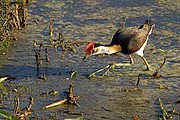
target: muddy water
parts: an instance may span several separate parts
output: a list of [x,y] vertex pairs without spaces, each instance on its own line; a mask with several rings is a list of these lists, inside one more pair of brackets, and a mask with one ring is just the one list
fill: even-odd
[[[27,28],[15,34],[18,40],[9,44],[9,50],[5,51],[6,55],[1,55],[0,60],[0,75],[14,75],[19,77],[11,82],[5,81],[4,83],[9,91],[15,88],[26,88],[21,97],[21,108],[27,106],[28,102],[28,97],[34,97],[34,104],[32,108],[34,111],[33,116],[40,119],[54,119],[75,118],[80,117],[67,114],[61,114],[62,110],[71,110],[75,112],[83,113],[83,119],[92,120],[98,120],[111,119],[109,120],[133,119],[133,116],[138,115],[143,120],[154,120],[159,118],[160,108],[157,99],[161,98],[165,109],[171,111],[174,107],[177,114],[172,115],[174,120],[180,119],[180,110],[178,102],[180,98],[180,84],[179,80],[180,74],[180,64],[179,35],[180,27],[179,23],[180,19],[180,2],[168,0],[169,1],[158,0],[140,1],[124,0],[120,2],[117,0],[81,0],[77,1],[73,0],[60,1],[50,0],[52,1],[39,0],[34,2],[29,11],[29,18]],[[115,74],[109,73],[107,77],[100,79],[96,78],[91,80],[87,79],[86,75],[112,62],[128,62],[128,57],[124,55],[99,57],[94,56],[82,62],[82,58],[84,54],[83,50],[86,44],[79,46],[73,46],[75,52],[69,51],[62,52],[60,47],[56,49],[49,47],[49,55],[50,63],[43,62],[39,72],[39,76],[45,74],[48,79],[42,80],[37,78],[36,64],[33,45],[34,40],[39,44],[49,44],[49,36],[48,26],[51,19],[54,19],[54,38],[57,38],[59,32],[61,32],[65,41],[76,41],[80,40],[85,41],[95,41],[105,43],[109,43],[113,35],[123,22],[126,17],[126,26],[137,25],[143,23],[147,19],[151,19],[155,22],[156,27],[148,42],[145,52],[145,56],[152,67],[153,71],[145,72],[145,66],[142,61],[138,56],[134,55],[135,59],[135,64],[130,67],[125,67],[119,68]],[[78,75],[75,80],[74,86],[76,95],[82,96],[78,101],[80,107],[74,106],[60,106],[54,109],[46,110],[41,110],[42,107],[57,100],[62,99],[67,95],[64,92],[68,90],[70,80],[68,79],[71,71],[78,71]],[[153,74],[155,70],[163,61],[165,54],[159,51],[160,48],[166,51],[173,50],[167,55],[167,60],[160,73],[163,77],[159,79],[147,79],[146,75]],[[0,107],[13,113],[13,101],[14,93],[11,91],[9,95],[3,98],[3,105]],[[54,96],[42,96],[42,92],[47,92],[52,90],[56,90],[60,93]],[[138,88],[135,85],[137,81],[137,77],[140,73],[144,75]],[[160,89],[160,85],[167,89]]]

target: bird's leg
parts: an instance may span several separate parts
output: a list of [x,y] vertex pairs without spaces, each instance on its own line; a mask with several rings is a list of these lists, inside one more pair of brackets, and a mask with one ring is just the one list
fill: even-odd
[[134,62],[132,55],[129,55],[130,63],[116,63],[113,65],[118,67],[119,66],[129,66],[135,63]]
[[[102,78],[106,75],[107,75],[111,68],[114,72],[114,67],[117,66],[129,66],[135,63],[134,62],[132,55],[129,55],[130,61],[130,63],[112,63],[106,66],[105,67],[98,70],[92,73],[88,76],[88,78],[93,77],[97,77]],[[103,75],[99,76],[95,74],[100,72],[102,72],[100,71],[105,71]]]
[[[129,66],[134,64],[134,60],[132,55],[128,55],[129,57],[130,62],[128,63],[116,63],[113,65],[119,67],[122,66]],[[113,71],[114,71],[114,70],[113,69]]]
[[[97,77],[102,78],[106,75],[107,75],[110,70],[110,69],[114,70],[115,65],[116,64],[112,63],[108,65],[92,73],[88,76],[88,78],[93,77]],[[96,73],[102,72],[100,71],[105,71],[103,75],[99,76],[100,75],[96,75]]]
[[134,61],[132,55],[130,55],[129,54],[130,64],[134,64]]
[[147,67],[147,70],[151,70],[150,67],[150,66],[146,59],[144,59],[146,58],[142,56],[141,58],[142,58]]

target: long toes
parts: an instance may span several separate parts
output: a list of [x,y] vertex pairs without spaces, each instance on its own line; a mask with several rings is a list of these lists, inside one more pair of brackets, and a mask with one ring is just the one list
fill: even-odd
[[152,68],[151,67],[147,67],[146,71],[152,71]]

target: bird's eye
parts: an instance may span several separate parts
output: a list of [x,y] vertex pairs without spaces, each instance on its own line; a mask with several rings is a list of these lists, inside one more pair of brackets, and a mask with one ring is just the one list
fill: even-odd
[[93,49],[92,52],[93,53],[96,51]]
[[97,48],[96,48],[92,50],[92,53],[96,53],[100,50]]

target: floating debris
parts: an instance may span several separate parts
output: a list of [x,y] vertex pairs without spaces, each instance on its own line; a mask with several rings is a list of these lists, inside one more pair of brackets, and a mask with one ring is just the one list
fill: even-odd
[[46,109],[61,105],[62,104],[68,104],[75,105],[79,106],[79,104],[77,104],[77,99],[81,98],[79,97],[81,96],[75,96],[73,92],[74,91],[73,82],[71,82],[69,88],[68,95],[67,93],[67,98],[60,100],[51,104],[47,105],[41,109]]

